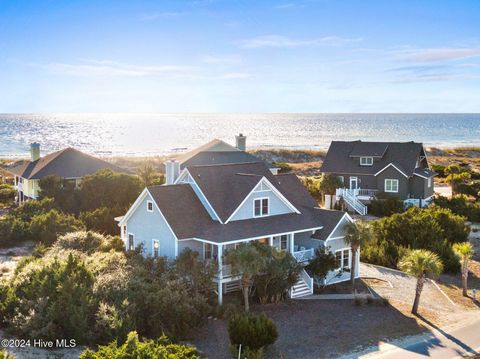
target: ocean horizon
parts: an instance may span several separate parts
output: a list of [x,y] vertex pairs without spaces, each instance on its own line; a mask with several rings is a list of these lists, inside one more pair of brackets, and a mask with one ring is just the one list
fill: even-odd
[[350,113],[207,113],[172,114],[93,113],[59,114],[0,114],[0,158],[19,158],[28,156],[30,143],[39,141],[43,155],[66,147],[73,147],[85,152],[102,157],[121,156],[149,156],[164,155],[192,149],[214,138],[218,138],[233,144],[235,134],[242,133],[247,136],[247,149],[269,149],[276,148],[326,150],[332,140],[395,141],[410,141],[423,142],[426,147],[450,148],[455,147],[480,145],[480,114],[448,114]]

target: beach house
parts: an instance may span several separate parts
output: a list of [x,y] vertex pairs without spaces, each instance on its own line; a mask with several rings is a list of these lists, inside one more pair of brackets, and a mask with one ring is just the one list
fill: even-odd
[[430,203],[434,193],[434,177],[436,173],[430,169],[426,153],[422,143],[410,142],[393,142],[333,141],[330,146],[321,168],[322,173],[336,174],[343,184],[342,188],[337,189],[336,196],[337,200],[342,198],[350,209],[363,215],[367,214],[369,202],[380,194],[385,194],[403,201],[407,207],[413,205],[422,207]]
[[84,176],[92,174],[102,169],[110,169],[117,172],[125,172],[124,170],[108,162],[89,155],[70,147],[41,157],[40,152],[40,144],[33,142],[30,146],[30,161],[21,161],[5,169],[14,175],[14,185],[17,191],[17,203],[20,204],[30,199],[37,199],[40,189],[39,183],[41,179],[50,176],[58,176],[62,178],[66,181],[74,182],[77,187]]
[[[174,160],[166,163],[167,184],[147,187],[123,217],[119,218],[120,233],[128,251],[141,246],[145,256],[163,256],[174,259],[186,248],[196,251],[205,261],[215,261],[219,268],[215,280],[220,304],[223,294],[239,288],[239,276],[233,276],[228,265],[223,262],[225,253],[240,244],[257,242],[272,246],[281,251],[287,251],[300,263],[306,265],[314,256],[317,248],[335,253],[338,267],[326,276],[325,285],[350,279],[351,249],[344,241],[344,226],[352,220],[347,213],[319,208],[304,186],[294,174],[276,174],[262,161],[238,148],[234,153],[217,155],[221,148],[228,148],[224,142],[215,139],[207,148],[214,144],[215,154],[201,154],[205,147],[190,152],[195,154],[182,162]],[[313,278],[303,269],[300,278],[290,291],[290,296],[294,298],[313,293]],[[196,159],[189,163],[196,156],[202,157],[206,162]]]

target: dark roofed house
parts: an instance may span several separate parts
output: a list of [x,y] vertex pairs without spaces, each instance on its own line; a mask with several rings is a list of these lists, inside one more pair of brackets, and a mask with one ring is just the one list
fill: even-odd
[[321,169],[321,173],[330,173],[339,177],[344,184],[344,188],[337,190],[337,198],[342,197],[350,209],[354,210],[361,214],[366,214],[369,201],[381,192],[405,201],[406,205],[412,205],[423,206],[429,203],[434,193],[433,177],[437,174],[430,170],[425,150],[421,143],[409,142],[392,142],[332,141]]
[[49,154],[43,157],[40,156],[40,145],[37,143],[32,143],[30,148],[31,156],[31,160],[15,164],[6,169],[15,176],[15,185],[18,191],[17,202],[21,203],[29,199],[37,199],[39,192],[39,181],[43,178],[49,176],[58,176],[64,179],[74,181],[77,186],[84,176],[92,174],[102,169],[110,169],[117,172],[125,172],[124,170],[112,164],[84,153],[73,148],[68,148],[55,152]]
[[[231,275],[227,266],[222,265],[224,253],[242,243],[260,242],[291,254],[301,265],[306,265],[313,257],[316,249],[329,250],[336,254],[338,268],[330,272],[325,280],[327,284],[348,280],[351,274],[345,268],[351,266],[351,251],[344,241],[344,226],[352,219],[344,212],[321,209],[297,177],[293,174],[274,174],[265,162],[244,152],[245,136],[237,136],[237,150],[222,141],[215,140],[179,158],[176,165],[171,167],[167,164],[167,178],[171,177],[167,185],[147,187],[128,211],[119,221],[121,235],[127,249],[133,249],[142,244],[145,256],[176,258],[183,249],[197,251],[201,259],[218,262],[219,272],[215,279],[220,303],[224,293],[238,286],[239,278]],[[313,279],[304,269],[298,282],[290,291],[291,298],[313,293]]]

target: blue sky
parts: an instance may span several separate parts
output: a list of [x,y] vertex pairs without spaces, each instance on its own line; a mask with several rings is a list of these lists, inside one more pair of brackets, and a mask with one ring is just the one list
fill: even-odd
[[96,1],[0,0],[0,112],[480,112],[480,1],[357,0],[227,1],[214,0],[180,1],[134,1],[108,0]]

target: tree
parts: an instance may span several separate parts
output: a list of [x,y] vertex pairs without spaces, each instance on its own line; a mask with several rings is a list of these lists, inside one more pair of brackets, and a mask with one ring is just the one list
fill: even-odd
[[155,177],[155,170],[151,163],[149,162],[145,162],[139,167],[137,171],[137,175],[139,176],[142,187],[147,187],[151,185]]
[[447,176],[445,181],[452,186],[452,195],[456,194],[458,191],[458,186],[463,183],[467,180],[471,178],[471,174],[470,174],[468,169],[460,166],[456,164],[451,164],[445,168],[445,172]]
[[307,267],[308,270],[313,273],[313,275],[319,278],[325,279],[328,273],[336,268],[336,259],[334,254],[330,251],[325,251],[324,247],[320,247],[315,250],[315,256],[310,262]]
[[429,277],[434,278],[440,275],[443,269],[443,265],[439,257],[435,254],[427,250],[412,250],[403,257],[398,264],[398,267],[403,271],[417,279],[415,298],[411,313],[417,314],[421,294],[425,280]]
[[351,247],[352,256],[351,261],[351,279],[352,293],[356,292],[355,291],[355,277],[356,271],[357,255],[359,248],[372,239],[372,234],[370,228],[366,222],[356,222],[358,223],[349,222],[345,227],[345,235],[344,239],[345,243]]
[[266,260],[260,253],[256,247],[250,244],[241,244],[235,249],[227,252],[225,258],[225,262],[231,266],[232,275],[236,276],[241,275],[241,280],[242,290],[244,298],[245,310],[247,313],[249,310],[249,295],[250,297],[253,281],[253,277],[265,268]]
[[327,173],[322,175],[320,179],[319,188],[322,193],[329,195],[335,195],[336,193],[336,189],[342,187],[343,185],[342,181],[336,176],[335,175],[330,173]]
[[468,288],[467,282],[468,278],[468,263],[470,259],[474,253],[472,244],[468,242],[461,243],[455,243],[452,248],[459,258],[461,263],[462,271],[462,278],[463,296],[468,296],[467,290]]

